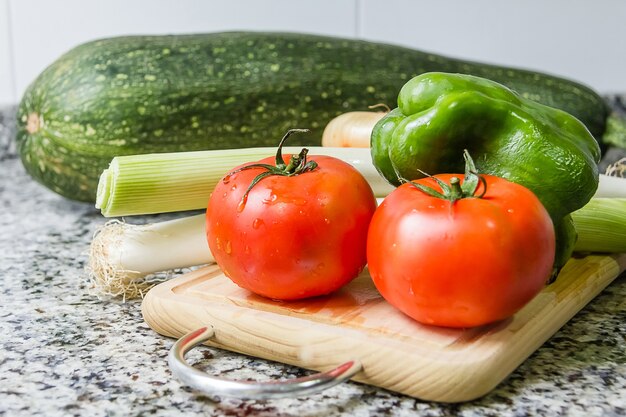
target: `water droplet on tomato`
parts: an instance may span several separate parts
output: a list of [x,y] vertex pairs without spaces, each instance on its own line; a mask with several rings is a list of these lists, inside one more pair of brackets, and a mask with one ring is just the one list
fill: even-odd
[[510,208],[506,210],[508,211],[506,212],[510,213],[514,213],[514,209]]
[[229,255],[232,253],[232,249],[231,242],[227,240],[224,248],[224,252]]
[[307,204],[307,200],[303,198],[296,198],[292,199],[293,204],[300,206],[306,205]]
[[231,191],[235,191],[237,187],[237,184],[233,184],[230,189]]
[[331,220],[327,218],[324,218],[324,221],[328,226],[331,222]]
[[215,241],[216,247],[219,250],[221,250],[222,246],[221,247],[221,242],[219,238],[220,237],[216,237]]
[[250,254],[251,250],[250,252],[250,248],[247,244],[244,249],[244,253],[246,254]]
[[260,227],[264,224],[264,222],[261,218],[257,218],[253,220],[252,226],[254,229],[258,229]]
[[237,212],[241,212],[244,210],[247,200],[247,194],[243,196],[237,207]]
[[222,181],[224,184],[228,184],[230,180],[231,176],[231,174],[229,174],[223,177]]
[[276,194],[272,193],[267,198],[263,199],[263,203],[266,204],[271,204],[275,202],[276,201],[278,197]]

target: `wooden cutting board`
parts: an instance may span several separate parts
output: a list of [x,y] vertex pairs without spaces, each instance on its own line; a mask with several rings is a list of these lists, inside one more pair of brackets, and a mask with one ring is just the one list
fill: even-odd
[[334,295],[298,302],[277,302],[264,299],[236,286],[213,264],[159,285],[151,290],[143,301],[142,310],[146,322],[158,333],[177,338],[190,331],[208,325],[214,326],[215,336],[208,345],[325,372],[355,357],[363,363],[363,370],[352,379],[425,400],[456,402],[474,399],[488,393],[609,284],[626,268],[626,253],[615,256],[590,256],[569,261],[554,284],[550,285],[514,317],[499,323],[474,329],[458,330],[421,325],[394,309],[378,294],[366,270],[351,283]]

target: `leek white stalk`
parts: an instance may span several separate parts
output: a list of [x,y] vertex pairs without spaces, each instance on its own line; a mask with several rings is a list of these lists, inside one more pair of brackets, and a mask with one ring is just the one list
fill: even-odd
[[599,180],[599,184],[594,197],[603,198],[626,198],[626,178],[622,178],[613,176],[604,175],[600,175]]
[[598,188],[595,193],[594,197],[607,198],[626,198],[626,158],[623,158],[608,166],[605,175],[600,175]]
[[[219,180],[237,165],[275,155],[276,148],[267,147],[209,151],[181,152],[122,156],[114,158],[109,167],[101,175],[98,186],[96,205],[105,217],[114,217],[184,211],[206,208],[210,194]],[[368,181],[376,196],[385,196],[394,188],[379,175],[373,164],[369,148],[308,147],[311,158],[315,155],[331,155],[353,165]],[[283,154],[297,154],[302,147],[283,147]]]
[[143,225],[135,225],[115,220],[109,221],[96,231],[89,249],[88,272],[93,287],[99,294],[134,298],[142,296],[149,288],[168,277],[159,277],[153,274],[210,263],[214,261],[208,246],[204,232],[205,216],[201,214],[178,219]]

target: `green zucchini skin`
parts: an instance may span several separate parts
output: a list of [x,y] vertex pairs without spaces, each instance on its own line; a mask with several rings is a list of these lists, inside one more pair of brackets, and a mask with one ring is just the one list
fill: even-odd
[[38,181],[63,196],[80,201],[95,202],[98,177],[115,155],[263,146],[275,146],[289,128],[310,128],[312,134],[295,136],[289,145],[319,145],[323,128],[334,117],[344,112],[367,109],[370,105],[381,103],[394,107],[400,87],[413,76],[430,71],[468,73],[497,81],[536,101],[565,110],[580,119],[598,139],[604,132],[609,109],[602,97],[583,85],[550,75],[453,59],[397,46],[358,40],[289,33],[224,32],[211,34],[119,37],[93,41],[74,48],[49,66],[26,90],[18,110],[18,149],[26,170]]

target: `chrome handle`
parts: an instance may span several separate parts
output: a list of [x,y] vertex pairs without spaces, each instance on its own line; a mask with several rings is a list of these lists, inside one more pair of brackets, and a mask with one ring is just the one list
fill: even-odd
[[362,369],[361,363],[355,360],[347,362],[330,371],[315,374],[305,377],[287,380],[261,382],[228,380],[212,376],[193,367],[186,362],[185,356],[188,351],[215,335],[212,326],[207,326],[188,333],[179,339],[170,350],[168,357],[168,362],[173,374],[179,378],[183,383],[198,390],[208,394],[250,399],[265,399],[291,397],[301,395],[307,395],[318,392],[338,384],[352,377]]

